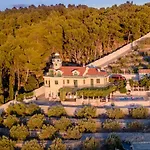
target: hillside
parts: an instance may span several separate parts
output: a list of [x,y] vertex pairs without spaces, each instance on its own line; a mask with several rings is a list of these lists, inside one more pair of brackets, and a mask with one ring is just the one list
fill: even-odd
[[38,87],[43,82],[42,78],[43,72],[49,62],[49,58],[53,52],[59,52],[65,62],[73,62],[81,65],[90,62],[107,54],[113,51],[117,48],[126,44],[144,35],[150,31],[150,8],[148,4],[147,5],[139,6],[129,2],[128,2],[119,6],[115,5],[109,8],[102,8],[98,9],[94,8],[89,8],[84,5],[75,6],[73,5],[68,5],[68,8],[61,4],[54,6],[43,6],[36,7],[32,5],[28,8],[22,8],[18,9],[14,8],[10,10],[8,9],[3,12],[0,12],[0,98],[2,103],[6,101],[14,98],[15,91],[19,91],[19,93],[29,92]]
[[138,43],[137,47],[133,50],[128,53],[114,62],[108,65],[107,70],[107,71],[115,73],[137,73],[139,69],[150,69],[150,38],[146,38],[139,42]]

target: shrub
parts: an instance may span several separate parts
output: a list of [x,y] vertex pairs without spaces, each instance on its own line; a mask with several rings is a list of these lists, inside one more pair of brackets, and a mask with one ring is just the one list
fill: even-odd
[[64,137],[65,139],[76,140],[81,138],[82,134],[83,133],[80,133],[79,129],[76,125],[76,127],[69,127],[66,132],[66,136],[65,134]]
[[56,131],[56,130],[53,126],[49,125],[48,126],[44,125],[43,125],[41,133],[39,134],[39,138],[42,139],[50,139],[54,138]]
[[6,120],[5,118],[3,123],[6,127],[10,128],[14,125],[17,125],[19,123],[19,119],[15,116],[10,115],[8,116],[7,116]]
[[66,150],[66,145],[64,144],[63,143],[61,139],[58,138],[56,139],[53,141],[52,140],[52,144],[51,144],[49,149],[47,150]]
[[3,135],[0,139],[0,150],[15,150],[15,142],[14,142],[6,137],[4,136]]
[[31,117],[27,123],[27,125],[30,129],[34,129],[38,128],[38,129],[42,127],[44,120],[45,120],[44,115],[40,114],[35,114],[35,115]]
[[133,118],[139,119],[143,119],[148,117],[148,109],[143,107],[139,107],[139,108],[132,109],[130,113]]
[[88,138],[90,137],[86,138],[86,139],[82,144],[82,149],[85,150],[98,150],[100,147],[99,141],[92,137],[93,138]]
[[90,120],[80,120],[78,123],[79,128],[80,132],[94,132],[92,133],[96,132],[97,127],[96,126],[96,122],[94,120],[88,119]]
[[109,118],[112,119],[119,119],[124,118],[125,115],[121,109],[117,108],[113,109],[108,109],[106,113]]
[[117,131],[121,129],[121,127],[119,123],[119,122],[111,120],[106,120],[103,124],[103,129],[109,131]]
[[55,124],[55,128],[58,130],[64,131],[72,124],[69,118],[63,117],[61,117],[61,119],[56,121]]
[[137,121],[132,122],[127,124],[127,128],[132,131],[138,131],[143,129],[144,125],[141,123]]
[[92,106],[86,106],[82,108],[77,112],[77,115],[76,113],[77,117],[82,118],[91,118],[96,117],[96,108]]
[[37,105],[33,103],[31,103],[27,106],[26,110],[26,114],[29,115],[33,115],[37,113],[40,113],[41,112],[41,108]]
[[17,101],[23,101],[25,97],[26,98],[32,98],[34,94],[33,92],[27,92],[29,93],[18,94],[16,98],[17,98]]
[[8,114],[14,114],[20,116],[24,116],[26,111],[26,105],[23,103],[16,103],[18,104],[9,105],[9,106],[6,111]]
[[10,130],[10,136],[15,139],[20,140],[25,140],[26,138],[29,134],[29,132],[26,126],[20,125],[22,126],[18,125],[17,126],[13,126]]
[[51,107],[48,111],[48,116],[51,117],[60,117],[66,115],[66,112],[63,106],[55,106]]
[[106,140],[105,142],[106,148],[106,149],[111,150],[119,149],[120,150],[124,150],[124,148],[123,148],[121,139],[116,135],[115,134],[111,134]]
[[23,145],[21,150],[44,150],[44,148],[40,146],[40,145],[37,140],[30,140],[32,141],[28,141]]

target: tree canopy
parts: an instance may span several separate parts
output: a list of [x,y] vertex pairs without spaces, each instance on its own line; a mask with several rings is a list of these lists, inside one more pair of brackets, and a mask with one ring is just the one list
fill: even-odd
[[61,4],[53,6],[47,6],[43,5],[36,7],[32,6],[16,9],[17,8],[10,9],[0,12],[0,84],[0,101],[3,103],[14,98],[16,90],[20,92],[18,93],[28,92],[39,87],[43,81],[42,80],[42,76],[49,62],[49,58],[52,53],[59,52],[64,62],[73,62],[79,64],[83,64],[88,63],[103,56],[128,43],[144,35],[150,31],[150,10],[149,5],[137,5],[129,2],[119,5],[120,6],[115,5],[111,7],[98,9],[89,7],[82,5],[77,6],[71,5],[65,6]]

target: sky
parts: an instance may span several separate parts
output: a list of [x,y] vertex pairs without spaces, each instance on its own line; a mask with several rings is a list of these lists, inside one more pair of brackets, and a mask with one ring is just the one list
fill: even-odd
[[[126,2],[127,0],[0,0],[0,10],[5,10],[7,8],[12,8],[14,6],[25,6],[23,5],[27,6],[33,4],[37,6],[38,5],[43,4],[48,5],[52,5],[53,3],[53,5],[61,3],[66,5],[71,4],[76,4],[76,5],[80,4],[84,4],[89,6],[98,8],[103,7],[107,7],[111,6],[115,4],[121,4]],[[140,4],[138,5],[142,4],[147,3],[150,1],[148,0],[134,0],[132,1],[136,4]],[[133,0],[128,0],[130,1],[131,1]]]

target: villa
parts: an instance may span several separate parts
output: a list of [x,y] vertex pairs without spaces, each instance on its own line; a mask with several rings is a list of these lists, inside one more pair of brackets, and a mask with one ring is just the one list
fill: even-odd
[[108,86],[109,82],[109,74],[105,71],[101,70],[98,68],[94,67],[82,66],[83,67],[77,66],[62,66],[62,61],[59,54],[57,52],[53,57],[52,59],[53,67],[49,69],[49,73],[48,71],[44,76],[45,97],[46,98],[52,99],[59,98],[59,90],[64,87],[78,88],[93,87],[104,87]]

